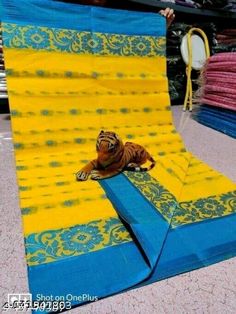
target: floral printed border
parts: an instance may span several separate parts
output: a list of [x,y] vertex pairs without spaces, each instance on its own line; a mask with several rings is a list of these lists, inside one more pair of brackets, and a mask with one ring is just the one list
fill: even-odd
[[164,37],[124,35],[90,32],[71,30],[43,27],[31,25],[22,26],[15,24],[7,23],[3,23],[4,43],[4,47],[17,48],[28,48],[37,50],[54,51],[81,54],[106,55],[121,56],[135,56],[144,57],[165,56],[166,39]]
[[126,175],[130,180],[142,193],[156,208],[167,221],[171,223],[172,228],[178,227],[182,225],[203,221],[207,219],[217,218],[236,213],[236,190],[222,194],[185,202],[178,202],[173,194],[172,194],[166,189],[155,179],[147,173],[143,172],[144,173],[127,172]]
[[46,263],[53,262],[69,257],[76,256],[99,250],[103,248],[120,244],[132,241],[130,235],[124,226],[118,218],[114,217],[106,220],[97,220],[84,224],[76,225],[72,227],[55,230],[51,230],[30,234],[25,238],[26,256],[27,263],[29,266],[33,266]]

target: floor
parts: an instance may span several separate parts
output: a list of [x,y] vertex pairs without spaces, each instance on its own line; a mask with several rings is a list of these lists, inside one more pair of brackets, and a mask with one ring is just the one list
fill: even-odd
[[[67,312],[74,314],[78,313],[83,314],[107,314],[111,313],[122,314],[134,313],[149,314],[155,312],[161,314],[190,314],[194,313],[201,314],[236,314],[236,257],[209,267],[187,273],[144,287],[104,299]],[[24,246],[22,234],[21,216],[18,201],[14,159],[12,148],[10,121],[6,119],[6,115],[0,115],[0,172],[1,176],[0,185],[0,250],[1,254],[0,267],[0,306],[7,301],[7,293],[28,293],[27,272],[24,256]],[[182,113],[181,107],[172,107],[173,113],[176,126],[183,138],[189,150],[216,169],[236,181],[236,143],[234,139],[211,129],[205,127],[192,120],[188,113]]]

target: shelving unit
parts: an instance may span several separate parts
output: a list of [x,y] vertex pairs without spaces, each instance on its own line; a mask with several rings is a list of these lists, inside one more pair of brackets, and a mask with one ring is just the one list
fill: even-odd
[[[126,3],[126,7],[132,7],[132,10],[151,12],[159,12],[159,10],[169,7],[175,11],[175,23],[171,26],[176,25],[178,30],[178,24],[185,24],[189,26],[189,28],[196,27],[203,29],[206,33],[211,30],[210,24],[212,24],[212,31],[213,37],[220,30],[226,28],[236,28],[236,13],[220,9],[208,10],[210,9],[200,9],[187,7],[169,2],[163,2],[156,0],[127,0]],[[172,57],[177,55],[175,51],[170,49],[168,52],[168,44],[170,48],[173,45],[173,49],[177,49],[177,47],[180,43],[173,43],[173,38],[171,38],[172,27],[169,27],[167,34],[167,73],[169,80],[169,89],[171,97],[171,101],[172,105],[184,104],[184,96],[182,92],[185,88],[186,84],[185,79],[185,63],[181,68],[181,61],[177,63],[176,67],[171,64]],[[209,41],[211,48],[211,52],[214,53],[213,49],[217,43],[212,41],[210,36]],[[198,79],[198,72],[193,71],[193,78]],[[194,84],[194,91],[198,88],[197,84]],[[181,55],[179,50],[179,61],[182,60]],[[175,33],[177,34],[182,31],[181,28]],[[125,4],[121,7],[125,9]],[[174,73],[176,68],[176,74]]]
[[[170,2],[163,2],[156,0],[128,0],[128,2],[132,2],[134,3],[143,5],[150,8],[164,8],[169,7],[173,9],[178,12],[186,13],[190,14],[203,16],[210,17],[214,17],[222,19],[228,18],[232,19],[236,19],[236,13],[220,9],[211,10],[205,9],[201,9],[185,7],[186,6],[177,5]],[[235,26],[236,28],[236,24],[235,22]]]
[[4,66],[3,48],[2,43],[2,38],[1,25],[0,27],[0,99],[7,98],[6,87],[6,76]]

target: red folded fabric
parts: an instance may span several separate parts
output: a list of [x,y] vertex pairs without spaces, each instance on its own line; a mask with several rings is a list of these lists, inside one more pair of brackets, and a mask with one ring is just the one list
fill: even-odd
[[229,61],[227,60],[228,61],[217,62],[209,63],[207,66],[207,71],[217,71],[221,70],[223,71],[232,72],[236,73],[236,60]]
[[215,71],[205,71],[204,76],[207,79],[214,79],[220,81],[222,81],[222,79],[229,79],[230,81],[234,81],[235,83],[236,77],[236,73],[231,72]]
[[219,107],[230,109],[236,111],[236,52],[230,53],[222,53],[216,54],[210,57],[206,63],[204,68],[201,74],[201,81],[202,85],[198,93],[200,96],[198,100],[200,103],[209,105]]
[[220,77],[209,77],[209,76],[205,78],[205,85],[214,85],[222,87],[224,87],[228,88],[230,86],[231,89],[236,89],[236,78]]
[[214,85],[208,84],[204,86],[204,93],[207,94],[209,92],[214,92],[216,94],[227,95],[227,97],[234,97],[235,100],[236,98],[236,89],[230,88],[228,88],[228,85],[224,86],[222,86],[219,84]]
[[231,36],[236,36],[236,29],[226,29],[222,31],[218,34],[230,35]]
[[234,52],[228,52],[224,53],[218,53],[210,57],[208,61],[210,63],[217,62],[232,61],[236,62],[236,53]]
[[225,103],[223,104],[228,104],[234,106],[236,105],[236,100],[235,100],[231,97],[227,97],[224,95],[225,96],[219,95],[217,95],[213,93],[209,92],[206,95],[207,98],[211,100],[216,100],[214,101]]
[[226,103],[222,103],[221,101],[212,100],[206,97],[202,97],[204,98],[201,98],[201,103],[204,104],[210,105],[218,107],[220,107],[233,110],[234,111],[236,111],[236,105],[232,105],[227,103],[226,101]]

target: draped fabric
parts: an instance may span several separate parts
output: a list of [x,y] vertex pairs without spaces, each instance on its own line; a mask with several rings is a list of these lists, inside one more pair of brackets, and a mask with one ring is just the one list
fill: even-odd
[[[165,51],[165,19],[157,14],[123,11],[68,4],[47,0],[15,1],[1,0],[4,49],[10,105],[20,203],[22,214],[30,292],[36,301],[39,294],[53,296],[86,295],[103,297],[229,258],[236,254],[236,193],[235,184],[187,151],[173,124],[168,92]],[[126,172],[112,178],[100,181],[76,182],[74,173],[96,156],[96,138],[101,129],[115,131],[125,141],[131,141],[143,145],[156,160],[156,166],[149,172],[138,173]],[[73,306],[89,301],[81,298],[72,300]]]

